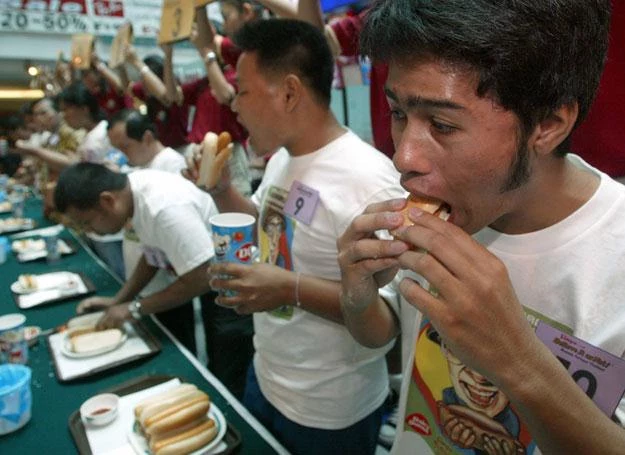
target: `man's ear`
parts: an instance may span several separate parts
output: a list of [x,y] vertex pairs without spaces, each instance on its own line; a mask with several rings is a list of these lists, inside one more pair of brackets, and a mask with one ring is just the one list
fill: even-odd
[[290,113],[294,111],[300,100],[304,89],[301,79],[297,76],[293,74],[288,74],[283,81],[284,99],[286,110]]
[[99,204],[100,208],[104,209],[108,213],[113,211],[117,203],[117,198],[116,194],[110,191],[104,191],[100,193],[99,200]]
[[559,146],[570,134],[577,120],[579,111],[579,107],[577,102],[573,102],[562,106],[549,115],[547,118],[539,122],[530,138],[529,146],[539,154],[549,154]]

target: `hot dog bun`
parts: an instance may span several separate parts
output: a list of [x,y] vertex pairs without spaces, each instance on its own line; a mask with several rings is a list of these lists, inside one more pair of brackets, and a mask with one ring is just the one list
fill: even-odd
[[199,390],[193,384],[182,384],[172,389],[141,400],[135,408],[135,416],[142,433],[147,440],[151,452],[158,455],[179,454],[186,454],[194,451],[206,445],[217,436],[218,429],[214,420],[207,416],[210,405],[210,399],[207,394]]
[[117,329],[112,329],[97,331],[93,328],[79,328],[69,334],[71,347],[74,353],[83,353],[103,349],[119,344],[122,339],[123,334],[121,330]]
[[207,395],[196,389],[189,388],[178,390],[176,394],[170,396],[162,399],[158,402],[152,403],[144,407],[137,418],[142,426],[147,427],[163,416],[162,413],[175,407],[181,404],[186,404],[190,400]]
[[26,290],[33,290],[37,289],[37,285],[36,278],[34,275],[27,274],[23,274],[18,276],[18,281],[21,287]]
[[233,148],[231,135],[227,132],[223,132],[218,136],[214,133],[210,132],[206,134],[201,146],[201,162],[197,184],[198,186],[210,189],[216,186],[220,179],[223,171],[224,166],[232,152]]
[[150,436],[156,436],[173,430],[205,416],[210,408],[210,401],[207,395],[202,393],[203,396],[190,397],[183,402],[174,405],[158,413],[151,418],[146,420],[144,425],[145,433]]
[[150,448],[155,455],[178,455],[190,453],[206,445],[216,437],[218,430],[213,420],[209,419],[202,422],[190,429],[177,435],[164,439],[150,443]]
[[135,417],[139,417],[143,411],[145,409],[149,406],[163,402],[168,401],[169,399],[178,397],[182,394],[191,391],[197,390],[196,386],[192,384],[187,384],[185,383],[167,391],[148,397],[139,402],[135,408]]
[[408,213],[411,208],[418,208],[428,213],[435,215],[444,220],[447,220],[449,216],[449,210],[447,205],[442,201],[432,198],[422,196],[408,195],[406,207],[401,211],[404,216],[404,222],[403,226],[410,226],[414,224],[409,217]]

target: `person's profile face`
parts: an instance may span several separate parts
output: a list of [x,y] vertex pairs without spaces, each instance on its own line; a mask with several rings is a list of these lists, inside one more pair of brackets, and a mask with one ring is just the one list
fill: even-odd
[[236,33],[245,23],[242,13],[233,5],[227,2],[221,2],[221,12],[223,19],[223,28],[224,34],[230,37],[234,36]]
[[33,106],[33,114],[34,120],[38,128],[44,131],[54,131],[58,125],[59,115],[49,103],[49,102],[45,100],[38,103]]
[[283,112],[281,108],[279,87],[274,84],[263,76],[256,62],[257,56],[253,53],[244,52],[238,60],[237,71],[238,92],[231,106],[233,111],[238,114],[237,119],[246,129],[255,150],[270,151],[278,149],[281,145],[281,132],[282,124],[287,123],[283,118]]
[[93,70],[89,70],[84,72],[81,79],[87,90],[93,95],[98,95],[101,90],[101,79],[99,75]]
[[78,106],[61,102],[60,108],[62,116],[65,121],[71,128],[78,129],[82,128],[83,122],[83,110]]
[[522,149],[518,147],[519,121],[515,114],[502,108],[490,97],[479,98],[476,93],[478,78],[475,72],[446,65],[437,60],[427,60],[414,63],[390,63],[386,89],[392,115],[392,135],[395,147],[394,164],[401,174],[401,185],[412,194],[433,197],[447,203],[451,208],[450,221],[472,234],[521,208],[524,186],[512,191],[506,189],[510,174]]
[[98,206],[94,208],[81,210],[74,207],[69,207],[65,214],[69,218],[78,226],[86,232],[92,232],[100,235],[113,234],[118,232],[124,227],[125,219],[121,221],[119,216],[106,210]]
[[142,146],[142,142],[129,138],[126,132],[126,122],[116,122],[108,131],[109,141],[113,147],[124,153],[127,157],[131,165],[135,166],[144,164],[139,161],[141,154]]

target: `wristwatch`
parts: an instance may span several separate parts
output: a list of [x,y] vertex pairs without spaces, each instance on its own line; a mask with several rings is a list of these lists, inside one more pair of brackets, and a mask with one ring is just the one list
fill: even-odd
[[142,305],[139,299],[135,299],[129,304],[128,309],[130,313],[135,320],[139,320],[143,317],[141,311]]
[[217,56],[215,52],[213,51],[208,51],[204,57],[204,60],[207,65],[208,65],[216,61],[217,61]]

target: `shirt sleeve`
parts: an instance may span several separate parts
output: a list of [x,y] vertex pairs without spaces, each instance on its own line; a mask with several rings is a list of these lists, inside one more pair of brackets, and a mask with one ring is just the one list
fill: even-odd
[[341,55],[346,56],[359,56],[359,38],[363,23],[363,14],[356,16],[343,18],[334,22],[330,25],[336,37],[341,48]]
[[214,255],[214,248],[211,233],[204,221],[191,204],[182,204],[181,205],[171,206],[161,211],[157,216],[155,222],[159,226],[155,231],[154,241],[157,247],[163,251],[178,276],[182,276],[195,268],[211,259]]
[[131,92],[133,95],[141,100],[145,101],[147,97],[142,82],[135,82],[131,84]]
[[233,42],[229,37],[223,37],[220,48],[220,52],[222,60],[228,65],[230,65],[233,69],[236,68],[237,63],[238,59],[242,52]]
[[182,84],[181,88],[183,94],[184,104],[189,105],[195,105],[197,102],[199,94],[201,91],[202,85],[208,81],[204,78],[198,79],[188,83]]

